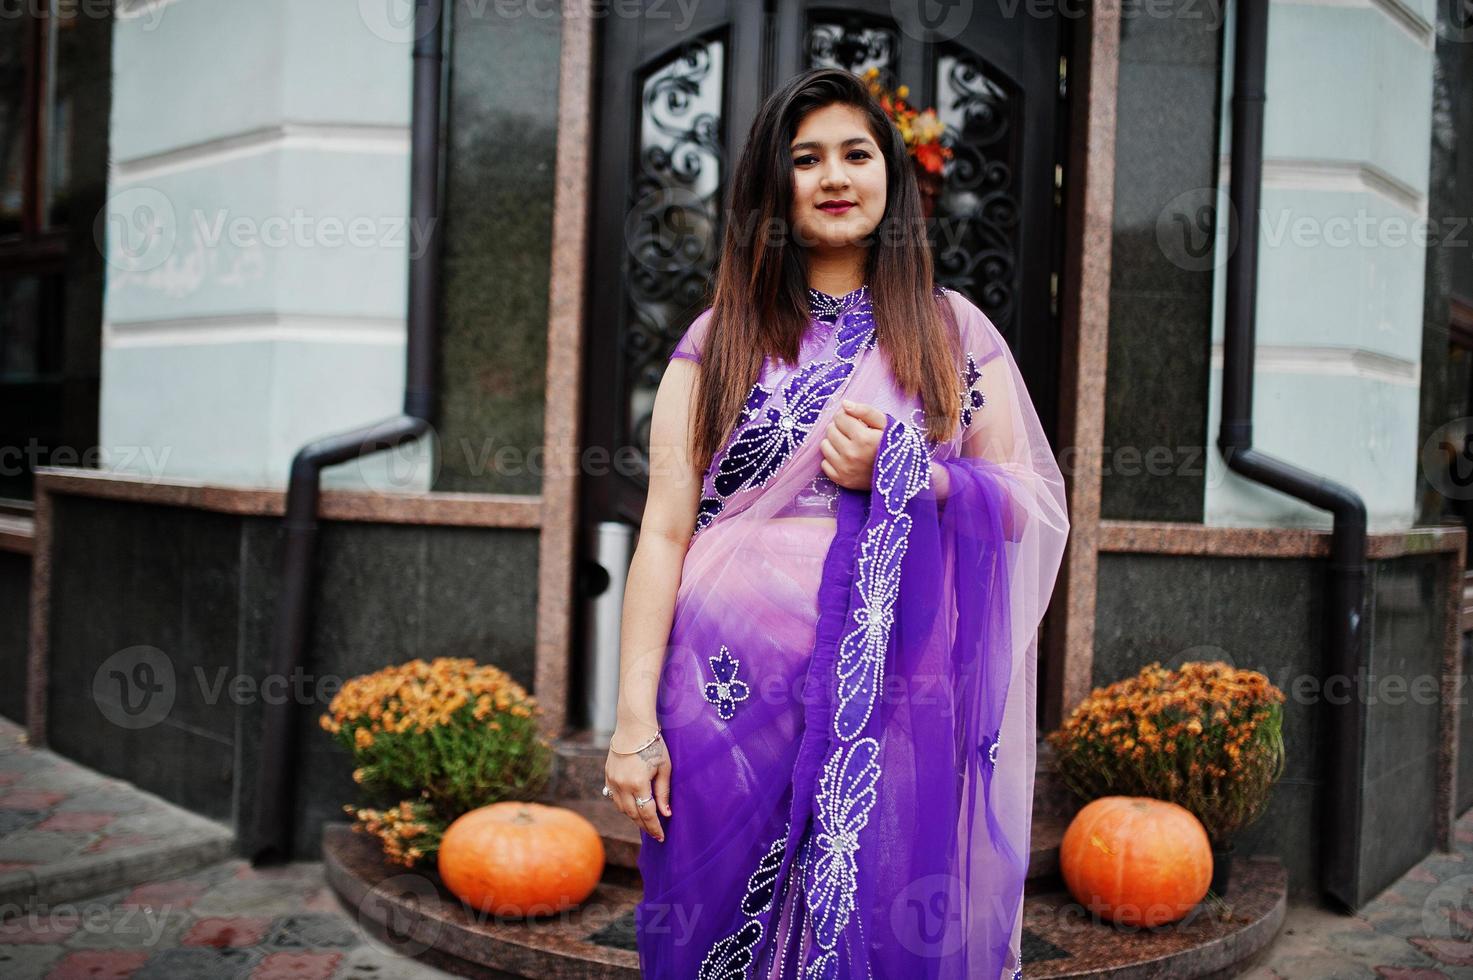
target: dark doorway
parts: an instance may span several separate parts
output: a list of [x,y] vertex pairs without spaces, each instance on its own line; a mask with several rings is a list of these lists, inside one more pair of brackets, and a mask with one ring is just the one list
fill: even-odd
[[[1057,435],[1058,309],[1067,48],[1070,19],[1029,15],[1020,8],[915,4],[852,0],[841,7],[802,0],[720,0],[696,5],[687,24],[677,5],[650,2],[639,17],[610,16],[600,24],[598,91],[583,424],[585,450],[599,452],[600,472],[583,471],[580,512],[585,530],[610,520],[637,524],[643,511],[650,411],[668,353],[696,312],[717,259],[727,182],[761,100],[784,80],[809,67],[838,66],[861,74],[873,65],[890,87],[907,84],[912,105],[934,108],[949,126],[954,157],[930,233],[938,280],[968,296],[1008,338],[1050,439]],[[928,6],[944,20],[929,25],[918,18]],[[897,11],[916,19],[901,24]]]

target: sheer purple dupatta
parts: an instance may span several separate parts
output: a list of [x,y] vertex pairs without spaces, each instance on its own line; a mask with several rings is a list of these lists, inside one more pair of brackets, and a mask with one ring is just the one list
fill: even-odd
[[[965,429],[944,446],[928,443],[914,402],[895,390],[884,359],[864,344],[843,359],[842,336],[816,354],[813,363],[851,367],[801,422],[805,432],[821,432],[843,397],[875,404],[889,415],[869,491],[838,493],[833,521],[781,520],[817,468],[819,436],[799,441],[765,480],[722,502],[688,551],[662,688],[661,716],[674,764],[666,845],[643,838],[639,863],[647,886],[639,915],[641,963],[646,977],[824,977],[965,978],[1018,976],[1034,772],[1036,636],[1067,536],[1063,482],[1010,353],[992,324],[964,298],[949,293],[966,355],[960,374]],[[801,363],[785,385],[773,385],[771,404],[802,403]]]

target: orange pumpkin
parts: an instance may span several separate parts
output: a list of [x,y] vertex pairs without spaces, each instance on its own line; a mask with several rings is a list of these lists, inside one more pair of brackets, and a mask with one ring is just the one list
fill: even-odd
[[605,862],[604,848],[598,830],[585,818],[571,809],[532,802],[508,801],[477,808],[456,819],[445,831],[438,852],[438,872],[448,888],[470,907],[496,916],[521,917],[554,914],[582,903],[598,885]]
[[1121,925],[1148,927],[1179,920],[1206,895],[1214,866],[1209,839],[1199,820],[1189,811],[1175,803],[1144,797],[1111,796],[1092,801],[1078,812],[1064,834],[1059,853],[1060,870],[1071,895],[1094,914]]

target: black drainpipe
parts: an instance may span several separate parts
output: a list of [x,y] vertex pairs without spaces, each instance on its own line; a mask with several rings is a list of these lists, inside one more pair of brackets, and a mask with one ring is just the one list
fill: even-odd
[[[420,249],[413,235],[406,236],[410,245],[405,399],[403,414],[303,445],[292,461],[284,522],[284,563],[270,674],[289,681],[304,665],[311,604],[321,470],[419,438],[430,430],[435,397],[436,309],[439,270],[438,199],[442,56],[442,0],[416,0],[411,136],[410,229],[426,232]],[[240,850],[255,864],[291,861],[301,706],[288,696],[264,704],[254,816]]]
[[1321,686],[1326,733],[1317,739],[1325,754],[1319,807],[1321,882],[1324,892],[1352,911],[1358,898],[1359,846],[1363,819],[1359,790],[1364,754],[1365,713],[1360,686],[1361,639],[1367,567],[1366,512],[1362,498],[1349,487],[1267,455],[1252,447],[1252,390],[1254,377],[1256,280],[1263,141],[1268,0],[1241,0],[1237,3],[1230,175],[1230,222],[1237,221],[1236,245],[1227,261],[1222,406],[1218,446],[1231,470],[1334,514],[1326,586],[1327,627],[1324,678],[1341,677],[1336,687]]

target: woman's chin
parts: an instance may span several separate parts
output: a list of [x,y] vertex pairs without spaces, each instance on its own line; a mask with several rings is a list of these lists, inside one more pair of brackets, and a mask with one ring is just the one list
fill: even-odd
[[872,230],[860,225],[852,225],[848,227],[829,226],[806,230],[802,243],[807,247],[818,251],[843,250],[867,243],[867,237]]

